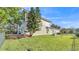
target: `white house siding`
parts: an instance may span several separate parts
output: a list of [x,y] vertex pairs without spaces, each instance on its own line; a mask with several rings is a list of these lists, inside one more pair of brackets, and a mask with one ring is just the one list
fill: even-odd
[[[50,29],[50,27],[51,23],[47,21],[43,20],[41,20],[42,24],[42,25],[39,31],[36,31],[33,35],[33,36],[40,35],[48,35],[52,34],[52,29]],[[49,27],[49,30],[47,34],[47,31],[46,27],[47,27]]]
[[52,34],[55,34],[60,33],[60,29],[52,29]]

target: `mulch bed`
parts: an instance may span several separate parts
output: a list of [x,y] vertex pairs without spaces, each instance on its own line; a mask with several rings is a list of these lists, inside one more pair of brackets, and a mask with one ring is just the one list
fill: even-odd
[[18,39],[22,38],[31,37],[33,35],[21,34],[6,34],[6,39]]

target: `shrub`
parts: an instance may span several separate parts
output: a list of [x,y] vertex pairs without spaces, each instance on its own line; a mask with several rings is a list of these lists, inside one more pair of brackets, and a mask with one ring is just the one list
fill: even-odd
[[27,51],[32,51],[32,49],[30,48],[28,48]]
[[76,29],[74,32],[75,36],[78,37],[79,37],[79,29]]
[[76,36],[79,37],[79,33],[75,33]]

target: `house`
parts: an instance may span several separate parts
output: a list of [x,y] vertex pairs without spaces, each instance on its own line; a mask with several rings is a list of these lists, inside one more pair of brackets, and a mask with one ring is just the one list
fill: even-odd
[[33,34],[33,36],[38,35],[48,35],[52,34],[51,23],[52,25],[51,21],[46,20],[48,19],[41,18],[41,24],[40,29]]
[[[60,32],[60,30],[55,28],[51,28],[52,22],[44,18],[41,18],[41,25],[39,30],[34,33],[33,32],[33,36],[40,35],[48,35],[55,34]],[[17,25],[16,24],[16,28],[13,29],[16,29],[16,34],[25,34],[30,35],[29,31],[28,33],[27,24],[28,19],[29,18],[25,17],[25,20],[21,20],[21,25]],[[6,28],[10,27],[11,28],[10,26],[12,25],[7,24],[10,25]],[[12,28],[15,27],[15,26],[12,26]]]
[[61,29],[56,29],[54,28],[53,27],[52,32],[53,35],[60,34]]
[[[44,18],[41,18],[41,25],[39,30],[34,33],[33,32],[33,36],[40,35],[50,35],[55,33],[59,33],[61,31],[58,29],[52,29],[51,26],[52,22]],[[29,34],[28,30],[27,29],[26,34],[30,35]],[[27,21],[29,19],[26,19],[26,23]],[[27,28],[27,27],[26,26],[26,28]]]

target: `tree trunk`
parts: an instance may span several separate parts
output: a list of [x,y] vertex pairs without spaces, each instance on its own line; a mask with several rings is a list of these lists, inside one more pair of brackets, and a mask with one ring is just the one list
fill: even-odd
[[29,38],[30,37],[32,37],[33,33],[34,32],[30,32]]

